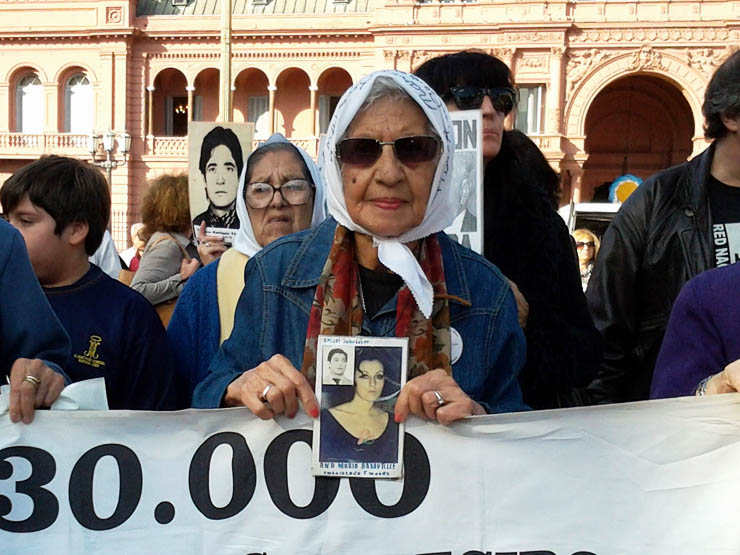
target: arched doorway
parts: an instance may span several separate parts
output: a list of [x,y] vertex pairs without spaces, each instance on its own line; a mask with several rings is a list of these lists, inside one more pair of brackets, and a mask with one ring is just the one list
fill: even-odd
[[264,72],[255,68],[249,68],[240,72],[235,81],[235,89],[233,104],[235,122],[244,121],[254,123],[254,140],[266,140],[270,134],[270,123],[268,79]]
[[318,108],[319,114],[319,133],[322,134],[326,133],[331,118],[338,102],[341,97],[348,88],[352,86],[352,79],[349,73],[345,70],[341,68],[329,68],[321,74],[318,80],[318,90],[319,98]]
[[168,68],[157,74],[154,81],[153,110],[153,129],[149,132],[156,136],[185,136],[187,132],[187,81],[184,74],[179,69]]
[[277,120],[277,130],[289,138],[306,137],[310,136],[312,128],[311,119],[313,115],[310,111],[310,80],[306,72],[297,68],[290,68],[285,70],[278,76],[276,84],[277,88],[275,95],[275,105]]
[[662,78],[646,74],[636,74],[617,79],[608,85],[596,96],[587,113],[585,124],[585,147],[588,157],[583,166],[582,189],[582,200],[596,200],[606,200],[603,195],[608,194],[606,184],[626,173],[631,173],[644,179],[658,171],[686,160],[692,152],[692,137],[694,133],[694,116],[688,102],[675,84]]

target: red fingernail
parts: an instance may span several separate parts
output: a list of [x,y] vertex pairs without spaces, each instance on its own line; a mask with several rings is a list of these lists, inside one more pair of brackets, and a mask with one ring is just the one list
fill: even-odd
[[287,416],[291,419],[293,419],[295,417],[296,413],[295,412],[290,414]]
[[313,407],[310,412],[310,414],[313,418],[317,418],[319,415],[319,410],[317,407]]
[[394,414],[394,420],[396,423],[400,423],[402,420],[399,414]]

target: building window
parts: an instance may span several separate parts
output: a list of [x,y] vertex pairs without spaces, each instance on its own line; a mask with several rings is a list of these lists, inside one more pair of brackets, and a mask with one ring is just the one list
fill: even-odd
[[78,134],[89,134],[93,129],[94,106],[92,86],[87,76],[83,74],[77,74],[68,79],[65,89],[65,107],[64,132]]
[[544,85],[528,85],[519,87],[520,98],[517,106],[515,120],[515,128],[529,135],[535,135],[544,133],[542,126],[544,110]]
[[341,96],[321,95],[319,97],[319,133],[324,134],[327,132],[331,118],[337,106]]
[[42,133],[44,125],[44,98],[43,87],[37,75],[35,74],[28,74],[21,79],[16,87],[16,128],[18,132],[29,134],[35,134]]
[[248,108],[247,121],[254,124],[254,140],[263,140],[268,138],[270,133],[269,118],[269,100],[268,96],[250,96],[248,100]]

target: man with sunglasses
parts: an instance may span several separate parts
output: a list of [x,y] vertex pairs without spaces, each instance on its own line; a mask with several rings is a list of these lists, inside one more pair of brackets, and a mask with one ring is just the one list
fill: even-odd
[[509,68],[500,60],[483,52],[465,51],[446,55],[425,62],[414,72],[430,85],[444,101],[449,111],[481,109],[483,124],[483,158],[486,165],[484,184],[484,254],[487,259],[497,265],[508,279],[516,299],[520,322],[527,339],[527,361],[519,377],[525,403],[534,408],[540,409],[581,404],[577,388],[586,386],[593,377],[600,358],[600,339],[587,310],[576,259],[566,227],[551,205],[554,189],[558,188],[559,178],[535,144],[520,132],[504,130],[504,121],[516,105],[518,98]]
[[[662,171],[647,179],[626,201],[604,234],[599,255],[587,292],[588,303],[595,322],[605,341],[605,355],[597,377],[588,389],[594,403],[602,403],[648,399],[655,365],[674,302],[684,284],[698,274],[716,266],[723,266],[740,259],[740,52],[735,52],[716,70],[707,87],[702,108],[705,119],[704,136],[713,142],[708,149],[688,162]],[[661,383],[653,392],[657,395],[677,392],[675,383],[667,387],[668,382],[681,382],[681,387],[698,387],[696,381],[689,383],[697,366],[695,358],[703,356],[706,345],[678,341],[670,340],[672,356],[664,357],[670,370],[657,377]],[[681,394],[689,393],[691,389],[682,389]]]

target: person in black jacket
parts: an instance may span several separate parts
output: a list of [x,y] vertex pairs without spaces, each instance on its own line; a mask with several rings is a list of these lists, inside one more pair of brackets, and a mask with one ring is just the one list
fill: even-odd
[[703,105],[706,138],[714,141],[709,148],[692,160],[660,172],[646,180],[626,201],[605,233],[587,293],[589,306],[596,325],[604,339],[604,357],[597,377],[587,389],[593,404],[648,399],[655,362],[674,301],[684,284],[694,276],[715,266],[722,266],[740,259],[740,54],[736,51],[716,70],[707,87]]
[[429,84],[446,102],[449,109],[481,109],[484,131],[483,154],[486,165],[484,185],[484,241],[486,258],[498,266],[510,282],[517,301],[520,319],[527,341],[527,361],[519,377],[525,403],[537,410],[582,404],[579,392],[593,379],[600,360],[601,340],[588,313],[579,275],[576,254],[565,224],[553,208],[557,203],[560,180],[537,146],[522,132],[503,130],[504,117],[515,107],[516,93],[511,103],[509,92],[514,86],[509,68],[497,58],[481,52],[467,51],[445,55],[426,62],[414,72]]

